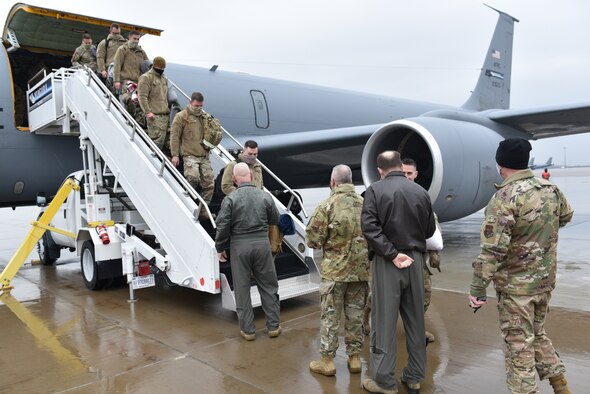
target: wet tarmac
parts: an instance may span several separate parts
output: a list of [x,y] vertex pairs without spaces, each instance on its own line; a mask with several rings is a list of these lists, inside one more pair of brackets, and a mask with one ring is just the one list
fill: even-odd
[[[86,289],[81,278],[79,261],[74,254],[68,253],[53,267],[25,265],[13,281],[14,291],[0,298],[0,393],[36,393],[57,392],[80,393],[159,393],[168,391],[178,393],[363,393],[360,383],[367,371],[368,346],[362,354],[363,374],[350,374],[347,370],[343,339],[336,358],[337,377],[316,376],[308,371],[308,361],[318,357],[319,310],[317,293],[282,302],[282,335],[274,340],[267,337],[261,309],[256,310],[257,341],[246,342],[240,337],[235,314],[221,308],[220,296],[179,288],[152,288],[139,290],[139,302],[129,304],[127,286],[95,292]],[[475,315],[467,305],[466,296],[471,274],[471,262],[478,252],[478,234],[483,214],[479,212],[461,220],[443,224],[445,245],[441,273],[435,273],[433,300],[426,317],[427,328],[436,335],[436,342],[428,346],[427,377],[421,393],[506,393],[503,356],[496,311],[492,301]],[[567,376],[574,393],[587,392],[590,363],[590,259],[586,251],[590,236],[590,206],[587,197],[590,186],[590,169],[552,169],[552,180],[561,187],[575,210],[574,222],[560,232],[558,283],[553,295],[547,330],[567,367]],[[4,267],[29,229],[28,223],[37,216],[38,208],[20,208],[15,211],[0,208],[0,266]],[[327,195],[326,189],[303,193],[309,208]],[[397,376],[405,364],[406,356],[400,323]],[[541,382],[541,393],[552,393],[548,382]]]

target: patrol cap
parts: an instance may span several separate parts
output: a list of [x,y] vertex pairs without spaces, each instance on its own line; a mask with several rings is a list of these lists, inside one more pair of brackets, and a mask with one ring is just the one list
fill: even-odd
[[524,169],[528,168],[529,158],[529,152],[533,149],[529,141],[521,138],[509,138],[499,143],[495,158],[498,165],[512,169]]
[[159,69],[165,69],[166,65],[166,62],[164,58],[159,56],[158,56],[153,59],[153,67]]

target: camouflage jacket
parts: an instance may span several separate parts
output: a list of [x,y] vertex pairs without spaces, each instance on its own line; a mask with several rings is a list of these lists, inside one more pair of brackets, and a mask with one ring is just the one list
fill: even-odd
[[[234,183],[232,178],[234,166],[237,164],[237,161],[231,161],[226,167],[224,171],[221,184],[221,188],[224,194],[228,195],[236,189],[236,185]],[[253,165],[248,164],[248,165],[252,174],[252,182],[257,188],[263,189],[263,181],[262,168],[259,162],[257,160]],[[238,157],[240,162],[243,162],[242,153],[240,153]]]
[[201,142],[203,138],[204,130],[204,123],[207,117],[211,117],[211,115],[202,110],[191,109],[190,103],[185,109],[175,115],[171,128],[170,135],[170,143],[172,156],[184,156],[189,155],[197,157],[209,157],[209,151],[205,149]]
[[[99,72],[106,71],[109,65],[114,62],[114,58],[117,50],[120,46],[125,45],[127,41],[125,38],[120,35],[116,38],[111,34],[109,34],[106,39],[104,39],[98,44],[96,53],[98,69]],[[106,43],[108,40],[108,48]]]
[[573,211],[561,191],[553,183],[534,177],[531,170],[526,169],[513,174],[502,183],[486,207],[484,221],[481,228],[481,253],[473,263],[474,271],[470,294],[476,297],[485,295],[489,282],[493,280],[496,291],[517,295],[534,295],[549,291],[555,287],[556,273],[556,253],[559,228],[567,224],[573,216]]
[[140,74],[140,67],[144,60],[148,60],[147,53],[139,46],[133,50],[127,45],[122,45],[117,50],[113,61],[114,63],[114,82],[120,82],[122,83],[126,80],[130,80],[134,82],[138,82]]
[[128,112],[137,122],[143,129],[147,129],[147,124],[145,115],[141,108],[139,104],[135,104],[128,93],[124,93],[122,99],[125,108]]
[[79,67],[85,65],[92,69],[93,71],[97,71],[96,54],[96,49],[93,45],[88,49],[83,45],[79,45],[81,46],[77,47],[71,59],[72,66]]
[[321,274],[322,278],[337,281],[345,282],[368,281],[369,277],[369,264],[367,243],[363,235],[361,227],[361,212],[363,204],[363,198],[356,193],[353,184],[340,184],[333,189],[329,198],[321,202],[314,212],[306,228],[306,243],[310,248],[323,249],[323,256]]
[[153,68],[147,72],[140,76],[138,86],[139,103],[144,113],[147,114],[151,112],[156,115],[169,114],[168,97],[168,82],[166,77],[155,72]]

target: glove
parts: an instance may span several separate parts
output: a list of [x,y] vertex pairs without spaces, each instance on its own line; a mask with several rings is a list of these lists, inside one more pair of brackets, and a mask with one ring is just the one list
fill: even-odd
[[441,272],[440,267],[440,252],[438,251],[430,250],[429,252],[428,250],[429,258],[429,264],[431,268],[436,269],[440,272]]

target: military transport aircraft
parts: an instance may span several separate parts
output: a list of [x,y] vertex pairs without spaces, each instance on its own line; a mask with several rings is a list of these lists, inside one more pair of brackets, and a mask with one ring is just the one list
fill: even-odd
[[551,156],[544,164],[534,164],[534,161],[529,163],[529,166],[527,166],[531,169],[536,169],[549,168],[553,167],[552,158]]
[[[496,9],[499,14],[497,25],[485,57],[478,81],[471,95],[460,108],[310,85],[178,64],[168,64],[166,75],[185,92],[202,91],[207,98],[207,110],[220,119],[225,128],[241,140],[255,138],[261,146],[261,160],[293,188],[325,186],[331,166],[344,162],[352,167],[356,182],[367,185],[379,179],[374,159],[381,151],[394,149],[417,160],[421,176],[419,183],[428,190],[440,219],[446,221],[469,215],[485,205],[494,191],[494,183],[499,181],[493,155],[499,141],[508,137],[534,139],[590,132],[590,108],[587,104],[516,110],[509,110],[513,32],[515,18]],[[53,195],[66,175],[82,167],[78,138],[70,136],[51,136],[30,133],[27,127],[26,91],[28,83],[43,68],[55,69],[70,66],[71,53],[79,44],[81,32],[88,32],[94,37],[103,37],[112,21],[17,3],[9,13],[2,33],[3,47],[0,56],[0,206],[9,207],[34,204],[38,192]],[[160,35],[161,30],[116,21],[125,33],[135,28],[144,34]]]

